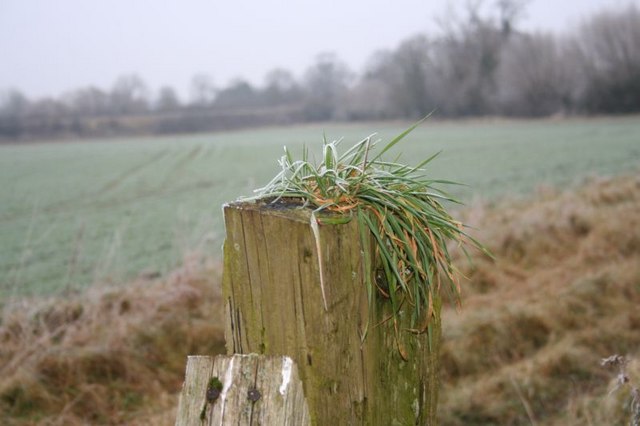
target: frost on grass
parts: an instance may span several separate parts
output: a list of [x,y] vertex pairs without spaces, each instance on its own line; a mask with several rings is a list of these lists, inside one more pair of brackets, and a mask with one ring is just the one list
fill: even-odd
[[626,387],[630,388],[629,404],[630,414],[629,426],[640,426],[640,389],[637,383],[633,383],[630,378],[627,369],[629,360],[623,356],[615,354],[601,360],[601,365],[604,367],[613,367],[618,369],[618,372],[614,386],[608,394],[611,395]]

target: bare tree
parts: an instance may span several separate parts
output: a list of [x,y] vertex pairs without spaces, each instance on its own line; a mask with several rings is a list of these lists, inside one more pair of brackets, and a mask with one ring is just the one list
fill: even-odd
[[57,100],[52,98],[44,98],[38,100],[31,105],[27,125],[27,129],[31,136],[44,137],[62,133],[64,134],[70,131],[69,125],[74,123],[68,120],[69,114],[68,108],[64,104]]
[[495,75],[499,62],[500,51],[504,39],[501,32],[491,20],[481,18],[473,12],[469,12],[468,24],[460,26],[458,30],[445,33],[438,41],[435,46],[434,60],[437,64],[438,72],[442,82],[441,86],[446,93],[441,106],[443,112],[454,115],[462,115],[485,114],[493,111],[493,100],[496,89]]
[[112,111],[110,95],[98,88],[90,86],[85,88],[81,88],[68,93],[63,96],[63,101],[68,107],[71,113],[75,116],[95,116],[104,115],[117,111]]
[[216,96],[216,89],[210,76],[204,73],[200,73],[193,76],[190,86],[190,101],[192,105],[201,108],[210,106],[213,102]]
[[301,101],[302,93],[301,89],[291,72],[281,68],[277,68],[268,72],[265,77],[265,87],[262,95],[267,105],[280,105],[290,103],[296,103]]
[[158,97],[156,103],[156,109],[165,112],[170,111],[174,111],[178,110],[181,106],[178,96],[173,88],[168,86],[164,86],[159,90]]
[[335,118],[339,115],[339,111],[343,106],[343,101],[349,86],[352,76],[352,74],[345,63],[338,59],[336,55],[331,53],[324,53],[317,56],[316,61],[306,72],[305,79],[305,88],[307,92],[307,100],[305,108],[305,114],[308,119],[313,120],[327,120]]
[[110,97],[112,110],[117,114],[136,114],[144,112],[148,110],[149,89],[141,78],[134,74],[121,76],[117,79],[112,89]]
[[500,64],[497,72],[498,86],[498,94],[501,112],[508,115],[542,116],[567,111],[571,108],[576,90],[575,79],[572,75],[572,65],[566,46],[553,35],[539,33],[535,34],[514,35],[505,46],[502,52]]
[[389,88],[383,80],[371,78],[363,78],[349,91],[345,100],[346,108],[346,118],[350,120],[378,120],[392,118],[399,115],[394,111],[389,102]]
[[498,112],[496,94],[498,85],[497,74],[501,59],[502,50],[511,37],[518,33],[515,25],[525,11],[528,0],[496,0],[489,4],[482,0],[468,0],[462,17],[451,7],[447,16],[438,20],[442,34],[433,42],[433,62],[440,80],[440,112],[451,115],[467,115],[490,114]]
[[500,28],[503,36],[508,37],[510,36],[513,30],[514,24],[523,14],[530,0],[496,0],[496,6],[499,16]]
[[21,92],[14,89],[13,89],[0,93],[0,115],[4,117],[19,117],[24,115],[27,113],[30,103],[26,96]]
[[[385,105],[375,107],[377,111],[388,117],[410,117],[414,118],[426,115],[439,105],[438,92],[437,87],[438,83],[432,56],[432,44],[425,36],[419,35],[408,39],[402,42],[395,51],[378,51],[370,59],[359,88],[368,87],[378,96],[378,101]],[[364,92],[359,97],[364,99]]]
[[628,112],[640,110],[640,11],[635,5],[629,5],[626,9],[614,12],[601,12],[583,24],[578,33],[576,43],[582,59],[581,68],[584,72],[585,85],[583,93],[583,101],[587,110],[598,112]]
[[415,118],[424,116],[439,106],[439,101],[436,88],[438,84],[432,57],[432,43],[424,36],[417,36],[403,41],[394,53],[390,66],[396,69],[391,95],[403,116]]
[[0,93],[0,137],[11,138],[18,138],[22,136],[24,132],[24,122],[31,104],[24,94],[15,89]]
[[253,107],[259,105],[260,101],[259,97],[256,91],[249,82],[238,78],[233,81],[229,86],[221,90],[217,93],[217,97],[215,101],[215,106],[217,107],[230,109],[234,108]]

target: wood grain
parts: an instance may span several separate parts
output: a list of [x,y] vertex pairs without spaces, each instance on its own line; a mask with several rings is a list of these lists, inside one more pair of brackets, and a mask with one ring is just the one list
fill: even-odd
[[[227,312],[226,336],[228,353],[252,353],[289,356],[297,363],[307,399],[312,425],[387,425],[435,424],[438,389],[438,354],[440,337],[439,300],[435,300],[430,339],[427,334],[416,335],[401,330],[409,326],[409,314],[401,311],[400,333],[396,333],[392,321],[386,321],[391,314],[389,305],[383,297],[376,295],[370,311],[365,283],[365,274],[374,274],[375,264],[364,270],[363,249],[373,253],[371,243],[362,248],[357,220],[341,225],[320,225],[320,232],[323,262],[320,266],[308,210],[273,208],[258,204],[233,204],[224,207],[227,236],[224,249],[223,294]],[[325,311],[320,282],[319,268],[323,268],[327,306]],[[400,346],[407,354],[406,362],[400,355]],[[363,335],[368,328],[367,338],[363,340]]]
[[[218,356],[214,358],[207,356],[192,356],[188,358],[184,385],[181,394],[175,426],[213,426],[240,425],[244,426],[271,425],[305,426],[310,424],[309,414],[297,368],[293,360],[278,356],[251,355]],[[207,392],[211,385],[212,378],[220,380],[222,388],[218,396],[213,400],[207,398]],[[248,391],[252,391],[251,398]]]

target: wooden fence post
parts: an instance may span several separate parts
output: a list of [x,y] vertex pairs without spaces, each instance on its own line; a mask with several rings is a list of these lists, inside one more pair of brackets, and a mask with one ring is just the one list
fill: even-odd
[[[370,312],[364,274],[375,275],[375,266],[364,265],[362,250],[372,250],[361,246],[357,220],[341,225],[320,225],[319,230],[322,263],[320,264],[313,230],[310,225],[310,211],[255,203],[225,205],[224,211],[227,236],[224,249],[223,293],[227,315],[226,336],[228,353],[279,355],[289,356],[297,363],[309,409],[312,425],[435,425],[438,390],[438,356],[440,337],[440,300],[435,301],[430,333],[415,335],[402,330],[395,331],[387,301],[375,294],[372,313]],[[401,329],[409,326],[409,312],[401,312]]]
[[248,355],[218,356],[214,358],[207,356],[192,356],[188,358],[184,385],[181,394],[175,426],[263,425],[294,426],[309,426],[309,414],[295,363],[289,357],[263,356],[253,354]]

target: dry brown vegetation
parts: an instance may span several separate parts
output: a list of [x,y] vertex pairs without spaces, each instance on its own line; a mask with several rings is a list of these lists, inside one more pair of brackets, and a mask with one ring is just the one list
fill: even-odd
[[[624,406],[628,394],[607,395],[616,374],[600,366],[600,359],[617,352],[634,359],[627,370],[632,378],[640,377],[640,175],[594,180],[573,191],[542,190],[530,201],[473,206],[463,213],[478,230],[474,233],[495,253],[495,261],[476,256],[473,264],[461,271],[470,278],[464,285],[464,304],[461,312],[445,311],[440,414],[442,425],[515,425],[519,424],[572,425],[624,424],[628,417]],[[44,300],[15,301],[4,307],[0,319],[0,424],[172,424],[187,354],[213,354],[223,351],[220,299],[218,295],[219,267],[190,266],[166,279],[154,281],[140,279],[125,288],[91,289],[85,293]]]
[[468,220],[481,230],[475,234],[495,253],[496,261],[479,258],[465,272],[470,279],[466,287],[465,303],[460,315],[450,311],[443,317],[444,335],[440,415],[444,425],[514,425],[518,424],[583,425],[624,424],[623,395],[617,399],[607,398],[607,389],[614,374],[600,367],[600,359],[614,353],[627,354],[636,359],[640,359],[640,175],[623,178],[595,180],[576,190],[558,194],[552,190],[541,191],[534,200],[485,208],[477,207],[467,212]]
[[197,273],[192,266],[175,272],[169,279],[154,282],[140,279],[124,288],[92,289],[82,294],[43,300],[24,300],[5,307],[0,320],[0,425],[148,424],[153,425],[173,424],[173,413],[177,405],[176,395],[181,386],[187,354],[221,353],[224,349],[222,318],[219,311],[221,305],[217,289],[220,267],[201,267]]

